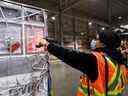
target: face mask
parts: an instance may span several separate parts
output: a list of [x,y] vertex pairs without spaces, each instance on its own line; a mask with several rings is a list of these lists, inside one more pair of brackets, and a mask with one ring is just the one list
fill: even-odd
[[90,46],[92,50],[96,49],[96,41],[93,39],[90,44]]

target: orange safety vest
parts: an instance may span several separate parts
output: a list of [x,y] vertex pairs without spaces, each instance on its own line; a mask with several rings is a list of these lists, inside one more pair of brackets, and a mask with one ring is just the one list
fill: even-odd
[[[123,95],[121,94],[126,94],[125,91],[126,93],[125,87],[126,89],[126,69],[124,65],[120,65],[114,60],[107,55],[103,53],[98,52],[94,52],[92,53],[96,56],[97,60],[98,74],[98,75],[97,79],[93,82],[89,81],[86,75],[84,75],[80,76],[80,84],[78,88],[77,96],[106,96],[106,93],[107,93],[107,96],[128,96],[128,93],[127,95]],[[108,81],[106,85],[106,77],[105,64],[107,64],[108,68],[107,82]],[[107,92],[106,92],[106,88],[107,88]],[[107,84],[107,87],[106,86]]]

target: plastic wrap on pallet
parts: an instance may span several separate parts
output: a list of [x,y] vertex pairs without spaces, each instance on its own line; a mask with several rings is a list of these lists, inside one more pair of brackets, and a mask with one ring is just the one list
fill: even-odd
[[0,74],[0,96],[48,96],[48,63],[48,58],[47,60],[46,56],[39,56],[33,55],[35,56],[27,57],[22,57],[16,58],[18,57],[5,58],[0,61]]

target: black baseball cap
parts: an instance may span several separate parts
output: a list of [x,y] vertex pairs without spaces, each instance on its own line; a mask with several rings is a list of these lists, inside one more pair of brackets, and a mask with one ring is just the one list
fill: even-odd
[[120,35],[115,32],[100,32],[98,33],[99,37],[99,40],[104,44],[105,44],[106,47],[114,49],[112,48],[118,48],[120,46],[121,42],[121,40]]

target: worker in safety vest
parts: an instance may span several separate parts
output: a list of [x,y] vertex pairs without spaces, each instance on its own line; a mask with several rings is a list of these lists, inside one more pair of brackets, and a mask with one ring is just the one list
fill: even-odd
[[121,42],[120,38],[116,33],[112,32],[111,33],[105,32],[99,32],[96,39],[96,47],[95,51],[89,53],[76,51],[74,50],[70,50],[62,47],[52,42],[44,40],[44,39],[41,41],[42,45],[45,45],[45,49],[46,49],[52,54],[57,57],[64,62],[72,67],[77,69],[81,71],[83,74],[84,75],[80,76],[80,83],[78,87],[78,91],[76,95],[77,96],[128,96],[126,88],[126,70],[125,65],[123,65],[122,57],[121,53],[117,52],[116,49],[116,48],[120,46],[120,42]]

